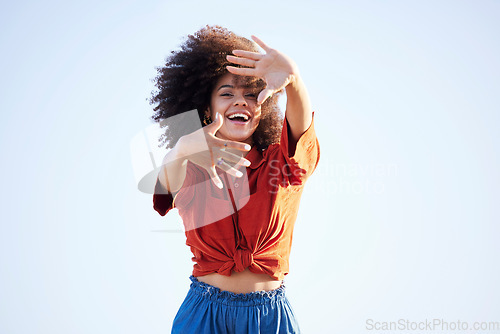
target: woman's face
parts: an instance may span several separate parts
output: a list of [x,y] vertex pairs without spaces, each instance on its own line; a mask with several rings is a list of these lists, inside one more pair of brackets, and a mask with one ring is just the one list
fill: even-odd
[[218,80],[211,95],[211,100],[209,110],[211,119],[214,120],[217,112],[223,117],[223,124],[216,134],[218,138],[247,143],[251,145],[253,144],[252,136],[259,124],[261,117],[261,106],[257,104],[257,97],[259,92],[256,88],[242,85],[244,81],[239,76],[227,73]]

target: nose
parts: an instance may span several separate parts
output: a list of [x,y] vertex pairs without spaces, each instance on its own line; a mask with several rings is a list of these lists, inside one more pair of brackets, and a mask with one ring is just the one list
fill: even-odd
[[247,102],[243,95],[241,94],[237,94],[235,97],[234,103],[235,107],[237,105],[243,106],[247,106]]

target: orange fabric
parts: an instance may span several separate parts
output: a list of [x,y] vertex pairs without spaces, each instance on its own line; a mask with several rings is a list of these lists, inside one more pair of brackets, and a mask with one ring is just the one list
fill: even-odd
[[[315,133],[313,112],[313,120],[310,126],[300,137],[293,153],[293,147],[289,156],[289,126],[285,116],[280,144],[271,145],[261,153],[254,146],[245,157],[251,161],[251,166],[239,169],[247,174],[240,178],[236,178],[217,169],[220,178],[224,185],[223,189],[217,188],[210,179],[206,170],[188,161],[186,176],[183,186],[173,199],[171,194],[153,194],[154,209],[161,215],[165,215],[173,206],[177,208],[185,226],[186,242],[194,255],[192,259],[195,263],[193,273],[195,277],[215,272],[229,277],[232,271],[240,272],[247,268],[254,273],[263,273],[281,281],[290,269],[288,264],[292,241],[293,230],[305,181],[316,168],[320,155],[319,143]],[[157,187],[161,186],[157,181]]]

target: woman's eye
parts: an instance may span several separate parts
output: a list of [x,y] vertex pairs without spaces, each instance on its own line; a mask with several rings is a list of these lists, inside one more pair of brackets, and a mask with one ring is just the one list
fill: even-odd
[[256,96],[256,94],[250,93],[252,94],[248,94],[245,96],[255,98]]
[[221,94],[221,96],[232,96],[232,94],[230,93],[225,93]]

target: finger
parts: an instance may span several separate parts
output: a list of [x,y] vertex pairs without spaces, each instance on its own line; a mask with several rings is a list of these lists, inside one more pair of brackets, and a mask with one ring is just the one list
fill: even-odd
[[262,54],[255,52],[248,51],[242,50],[233,50],[233,54],[237,56],[243,57],[257,61],[260,60],[263,56]]
[[261,104],[268,98],[272,95],[274,91],[270,89],[266,88],[267,89],[262,90],[259,94],[257,101],[258,104]]
[[252,147],[248,144],[235,141],[229,141],[216,138],[216,142],[218,146],[222,149],[236,149],[242,151],[249,151]]
[[243,166],[247,167],[250,166],[250,161],[243,157],[233,153],[221,150],[218,150],[220,151],[216,153],[216,156],[220,156],[224,161],[232,163],[234,165]]
[[228,61],[232,62],[233,63],[245,66],[254,67],[256,62],[255,60],[238,57],[233,56],[231,55],[227,55],[226,57]]
[[211,166],[210,168],[206,169],[211,179],[218,188],[221,189],[223,188],[223,184],[219,177],[218,176],[215,169],[215,166]]
[[223,117],[219,114],[221,113],[216,112],[216,116],[214,121],[206,127],[208,128],[208,132],[211,134],[215,136],[216,132],[220,129],[223,124]]
[[253,68],[239,68],[231,66],[226,66],[227,69],[230,73],[245,76],[257,76],[255,73],[255,69]]
[[250,37],[263,49],[267,52],[268,52],[272,49],[268,46],[261,40],[257,37],[253,35]]
[[230,165],[221,158],[219,159],[216,166],[220,168],[229,174],[234,176],[237,177],[242,177],[243,175],[243,173],[232,166]]

